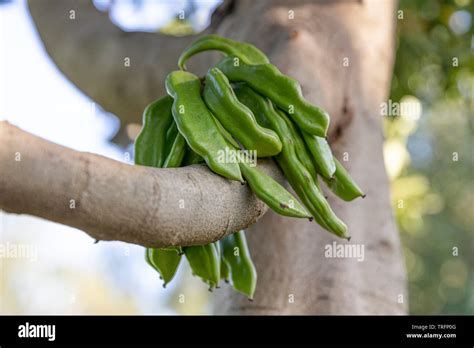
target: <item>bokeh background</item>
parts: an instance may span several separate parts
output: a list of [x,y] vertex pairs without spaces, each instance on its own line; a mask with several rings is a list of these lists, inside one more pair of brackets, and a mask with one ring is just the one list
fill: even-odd
[[[414,314],[474,314],[474,55],[473,0],[401,0],[397,14],[397,54],[389,102],[391,112],[387,116],[382,110],[373,110],[384,118],[386,141],[384,145],[385,164],[390,178],[393,204],[403,244],[409,281],[410,312]],[[213,310],[206,285],[191,276],[184,262],[175,280],[164,290],[157,274],[144,262],[144,248],[119,242],[93,244],[93,240],[84,234],[71,228],[32,217],[11,215],[0,212],[0,242],[3,246],[14,245],[29,248],[26,257],[0,257],[0,313],[31,314],[206,314]],[[5,119],[27,131],[71,148],[97,153],[126,162],[133,162],[132,146],[120,147],[110,142],[120,125],[114,116],[104,112],[61,75],[44,50],[28,13],[25,1],[0,0],[0,119]],[[108,11],[113,21],[125,30],[158,32],[179,35],[202,30],[208,25],[210,15],[220,1],[101,0],[94,2],[99,10]],[[179,20],[178,13],[183,10],[189,14],[185,20]],[[181,294],[185,295],[185,302],[178,301]]]

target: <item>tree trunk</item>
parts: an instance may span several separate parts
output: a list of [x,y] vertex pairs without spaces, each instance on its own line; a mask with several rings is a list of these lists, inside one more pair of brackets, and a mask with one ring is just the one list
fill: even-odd
[[[228,1],[211,29],[221,35],[254,43],[284,72],[298,79],[307,98],[326,109],[331,114],[330,141],[336,155],[364,190],[368,197],[348,203],[336,199],[329,193],[329,200],[335,211],[347,224],[352,238],[350,243],[364,249],[364,259],[359,261],[355,258],[330,258],[325,255],[326,246],[348,244],[305,220],[284,218],[269,212],[255,225],[249,229],[248,238],[259,276],[256,295],[252,303],[226,286],[214,293],[216,313],[245,314],[400,314],[407,312],[406,282],[401,247],[391,208],[388,183],[384,167],[382,151],[383,137],[380,104],[387,98],[394,55],[395,17],[395,0],[326,1],[290,0]],[[171,39],[159,35],[121,32],[110,27],[110,23],[103,24],[107,30],[94,29],[94,22],[103,20],[104,16],[94,15],[90,6],[81,10],[73,27],[63,15],[72,7],[85,6],[79,1],[56,1],[30,1],[30,10],[48,52],[66,75],[85,92],[108,110],[116,113],[124,123],[137,121],[141,110],[162,85],[165,75],[175,63],[179,51],[193,38]],[[208,55],[193,58],[193,66],[209,66]],[[132,69],[123,70],[122,59],[133,53]],[[87,49],[76,52],[77,43],[82,41]],[[118,57],[111,64],[110,57]]]
[[318,227],[315,223],[282,217],[270,211],[255,225],[249,229],[248,237],[251,251],[258,273],[257,291],[253,303],[228,288],[216,292],[215,313],[245,314],[401,314],[406,312],[407,304],[405,273],[400,242],[390,205],[389,186],[385,171],[382,152],[383,138],[380,104],[385,100],[389,89],[394,52],[395,3],[391,1],[329,1],[325,2],[299,1],[239,1],[234,13],[223,21],[218,31],[221,35],[252,42],[262,49],[282,71],[301,81],[304,95],[311,101],[324,107],[331,115],[330,139],[335,153],[366,193],[368,197],[348,203],[342,202],[329,194],[329,200],[336,213],[348,224],[352,244],[363,246],[365,254],[363,261],[352,258],[325,258],[325,246],[334,243],[347,244]]

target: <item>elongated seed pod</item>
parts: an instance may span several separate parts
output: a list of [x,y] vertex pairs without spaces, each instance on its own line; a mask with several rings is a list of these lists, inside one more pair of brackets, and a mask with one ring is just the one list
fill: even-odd
[[166,132],[165,149],[165,157],[163,161],[163,164],[169,154],[171,150],[171,148],[175,140],[178,133],[177,125],[176,124],[173,119],[171,124]]
[[223,253],[223,240],[221,240],[217,242],[219,244],[220,258],[221,262],[220,267],[220,278],[226,281],[226,282],[230,282],[231,278],[231,271],[229,263],[225,260]]
[[290,131],[293,141],[294,150],[298,158],[301,163],[308,171],[311,175],[316,186],[319,192],[322,192],[320,184],[319,184],[317,168],[313,159],[312,156],[310,156],[308,148],[305,143],[303,139],[302,132],[299,131],[293,121],[282,111],[276,108],[274,109],[278,114],[284,120]]
[[330,189],[340,198],[346,201],[350,201],[356,198],[361,197],[365,197],[365,195],[355,181],[351,178],[349,174],[339,161],[334,157],[336,168],[333,179],[331,180],[324,179],[325,182]]
[[[242,102],[250,107],[250,109],[259,114],[258,122],[266,122],[266,126],[271,127],[275,127],[275,123],[270,123],[265,119],[270,118],[276,118],[278,122],[278,115],[282,118],[286,125],[282,128],[281,135],[284,128],[289,131],[286,138],[282,140],[291,143],[298,158],[311,174],[316,183],[317,181],[318,183],[316,169],[300,132],[295,125],[283,111],[275,107],[269,99],[259,94],[248,86],[242,83],[234,84],[235,93]],[[265,117],[260,116],[265,114]]]
[[218,285],[220,278],[220,256],[214,243],[198,246],[183,247],[183,250],[192,270],[193,274],[201,278],[212,288]]
[[277,155],[281,150],[282,144],[276,133],[269,129],[263,127],[258,124],[252,112],[243,104],[237,99],[227,78],[218,68],[211,68],[206,75],[206,84],[204,88],[203,95],[204,101],[213,114],[230,134],[239,140],[247,150],[257,150],[257,157],[265,157]]
[[181,164],[185,154],[186,150],[186,143],[184,137],[180,134],[178,133],[175,138],[172,144],[172,146],[166,159],[164,163],[164,168],[168,168],[179,167]]
[[240,146],[230,133],[225,129],[217,118],[211,113],[211,114],[216,125],[219,131],[224,137],[224,138],[228,143],[234,147],[239,148],[240,148]]
[[229,179],[243,182],[243,180],[238,164],[219,161],[219,155],[227,148],[227,142],[219,131],[203,100],[201,99],[200,90],[201,84],[199,78],[195,75],[188,72],[180,71],[173,71],[166,77],[166,89],[168,93],[174,100],[172,108],[172,113],[179,131],[193,151],[202,156],[211,170]]
[[234,55],[246,62],[250,64],[257,64],[268,63],[269,61],[265,54],[253,45],[246,43],[237,41],[211,34],[212,35],[206,35],[195,41],[183,51],[178,60],[178,65],[181,70],[186,70],[185,64],[188,59],[197,54],[204,51],[215,50],[228,54]]
[[240,167],[244,177],[246,179],[254,193],[273,210],[279,214],[290,217],[305,218],[310,218],[311,216],[304,206],[300,204],[298,200],[282,186],[270,176],[261,171],[257,168],[244,163],[240,163]]
[[282,151],[275,157],[286,178],[297,194],[304,203],[315,219],[322,227],[342,238],[348,238],[347,233],[347,227],[335,214],[332,210],[329,204],[318,188],[317,182],[312,175],[299,159],[295,149],[295,140],[290,129],[282,116],[273,107],[271,103],[267,102],[264,98],[247,86],[243,85],[234,86],[237,97],[250,108],[259,122],[275,131],[279,136],[283,144]]
[[181,257],[180,252],[178,248],[170,249],[161,249],[147,248],[145,253],[146,257],[145,257],[148,264],[158,271],[162,278],[164,283],[163,286],[164,287],[172,280],[180,263]]
[[[298,159],[288,160],[288,156],[276,156],[275,159],[293,189],[309,211],[310,211],[313,216],[315,221],[323,228],[339,237],[348,239],[347,228],[345,224],[333,213],[326,200],[322,195],[317,185],[313,180],[311,175],[306,168],[300,163]],[[329,215],[326,215],[325,211],[329,211]]]
[[156,167],[161,167],[165,158],[165,136],[166,132],[173,120],[171,109],[173,101],[171,97],[167,96],[153,102],[146,107],[143,114],[143,125],[140,133],[136,139],[135,144],[135,164]]
[[226,280],[224,281],[229,283],[230,279],[230,268],[228,264],[224,259],[223,254],[223,250],[221,244],[221,240],[214,242],[214,245],[219,255],[220,261],[220,279]]
[[300,131],[299,131],[294,123],[290,119],[284,111],[275,108],[276,113],[283,119],[286,124],[288,130],[289,130],[296,155],[299,160],[305,167],[308,170],[315,182],[318,182],[316,167],[315,167],[302,136]]
[[350,238],[347,234],[347,227],[335,214],[317,186],[307,169],[296,159],[287,153],[276,156],[276,160],[290,184],[299,195],[300,196],[303,190],[310,203],[307,207],[312,213],[316,221],[323,227],[342,238]]
[[239,231],[226,237],[222,241],[223,257],[229,266],[232,283],[234,289],[246,295],[249,299],[253,299],[257,281],[257,275],[255,267],[252,261],[250,253],[248,248],[244,231]]
[[327,179],[332,179],[336,170],[336,165],[330,148],[328,143],[326,139],[318,136],[311,135],[305,132],[302,132],[303,138],[310,152],[311,152],[313,161],[317,171],[323,177]]
[[266,96],[280,108],[289,114],[302,130],[314,135],[325,137],[329,126],[329,115],[322,109],[311,104],[303,97],[300,85],[296,80],[281,73],[276,66],[269,64],[250,65],[240,60],[235,56],[228,56],[221,60],[216,66],[226,75],[229,80],[235,82],[240,81],[245,82],[256,91]]
[[193,151],[189,146],[186,146],[186,151],[185,155],[183,159],[182,165],[185,166],[196,164],[198,164],[204,162],[204,159]]
[[[305,139],[316,146],[312,147],[308,146],[308,148],[313,149],[312,153],[314,154],[313,159],[315,159],[315,166],[318,172],[323,178],[328,187],[339,197],[344,200],[350,201],[358,197],[365,196],[362,191],[338,160],[334,158],[325,139],[318,137],[312,136],[303,132]],[[323,170],[324,166],[327,170]],[[329,173],[333,172],[332,175]]]

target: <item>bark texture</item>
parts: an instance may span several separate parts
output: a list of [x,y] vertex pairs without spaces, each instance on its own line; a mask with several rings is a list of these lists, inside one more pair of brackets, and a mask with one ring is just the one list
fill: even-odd
[[[330,195],[330,202],[334,209],[348,224],[352,238],[351,243],[364,247],[364,260],[359,262],[354,258],[329,258],[325,256],[326,246],[336,242],[341,245],[347,243],[333,237],[314,224],[269,213],[250,229],[248,238],[259,276],[255,299],[252,303],[226,287],[214,293],[216,313],[246,314],[403,314],[407,309],[406,282],[401,247],[391,208],[388,185],[382,157],[383,134],[379,110],[388,93],[394,54],[395,2],[391,0],[329,1],[289,0],[241,0],[228,7],[214,28],[221,35],[254,43],[284,72],[298,79],[307,98],[328,110],[332,117],[329,137],[336,154],[367,194],[367,198],[349,203],[342,202]],[[52,2],[30,2],[31,12],[47,50],[58,65],[75,84],[108,110],[118,114],[125,122],[136,120],[144,105],[160,91],[165,74],[174,67],[179,50],[193,38],[180,39],[137,33],[123,33],[111,27],[104,29],[103,15],[84,22],[80,12],[75,24],[61,18],[68,9],[85,3],[73,1]],[[194,59],[194,68],[209,65],[208,57]],[[132,56],[132,69],[122,68],[124,55]]]
[[[213,174],[204,164],[174,169],[158,169],[141,166],[133,166],[93,154],[75,151],[52,143],[20,130],[6,122],[0,122],[0,209],[12,213],[33,215],[81,229],[97,240],[118,240],[150,247],[158,247],[207,244],[254,223],[267,210],[266,206],[254,196],[248,187]],[[281,182],[283,176],[271,161],[261,161],[260,167]]]
[[[249,229],[248,238],[259,277],[255,299],[252,303],[228,289],[216,293],[216,313],[253,314],[403,314],[407,310],[406,281],[401,247],[391,208],[388,185],[382,154],[383,136],[379,105],[388,97],[394,54],[395,20],[396,7],[394,1],[244,1],[238,2],[234,12],[221,23],[218,34],[242,40],[256,40],[257,44],[282,71],[296,78],[301,82],[304,94],[311,101],[324,107],[331,115],[330,139],[335,153],[366,193],[368,197],[348,203],[340,201],[329,193],[331,206],[348,225],[352,238],[349,244],[364,246],[364,260],[359,262],[356,258],[329,258],[325,256],[326,247],[334,242],[343,245],[348,243],[334,237],[316,225],[282,217],[270,212]],[[349,161],[343,161],[345,153]]]

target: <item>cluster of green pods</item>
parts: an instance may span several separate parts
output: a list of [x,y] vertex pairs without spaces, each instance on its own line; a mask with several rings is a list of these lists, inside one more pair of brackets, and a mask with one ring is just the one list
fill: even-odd
[[[194,275],[199,277],[212,289],[218,287],[219,281],[223,279],[228,282],[232,282],[234,288],[252,299],[256,284],[256,272],[246,242],[244,231],[239,231],[219,241],[205,245],[162,248],[147,248],[145,254],[146,262],[159,273],[165,287],[174,277],[180,264],[183,253],[184,254]],[[161,168],[170,168],[196,164],[203,162],[203,158],[190,148],[177,128],[171,113],[172,100],[168,97],[164,97],[146,108],[143,119],[143,127],[135,143],[135,164]],[[153,134],[160,134],[160,138]],[[169,129],[164,129],[167,125]]]
[[[135,143],[135,164],[161,168],[169,168],[192,165],[204,162],[213,172],[226,178],[248,184],[252,191],[275,212],[288,217],[314,219],[320,226],[341,238],[349,238],[346,225],[332,210],[321,189],[320,178],[334,194],[344,200],[349,201],[365,195],[339,161],[333,155],[326,139],[330,116],[322,109],[308,102],[304,97],[299,83],[294,79],[281,73],[258,48],[252,45],[209,34],[200,38],[184,50],[178,61],[179,70],[170,72],[165,82],[168,95],[150,104],[144,111],[142,129]],[[147,248],[146,261],[158,271],[166,286],[174,277],[184,254],[194,275],[199,277],[212,289],[219,287],[220,279],[230,282],[235,289],[252,299],[256,288],[257,274],[251,258],[244,231],[237,231],[218,241],[205,245],[162,248]],[[194,55],[207,50],[221,51],[225,56],[201,78],[186,70],[186,62]],[[298,200],[278,182],[255,166],[257,157],[270,157],[275,160],[297,196]],[[241,156],[237,161],[223,160],[222,154],[226,151],[244,152],[251,155],[244,161]]]

